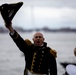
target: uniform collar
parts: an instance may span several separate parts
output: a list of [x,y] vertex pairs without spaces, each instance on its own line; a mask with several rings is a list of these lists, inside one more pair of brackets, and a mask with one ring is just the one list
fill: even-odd
[[47,47],[47,43],[46,42],[42,42],[44,43],[40,46],[35,46],[33,43],[34,46],[38,48]]

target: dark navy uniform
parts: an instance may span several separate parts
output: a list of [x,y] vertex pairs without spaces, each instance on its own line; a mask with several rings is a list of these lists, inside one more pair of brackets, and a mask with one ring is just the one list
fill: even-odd
[[26,67],[31,73],[40,74],[47,74],[48,75],[50,72],[50,75],[57,75],[57,68],[55,56],[52,54],[51,55],[51,50],[48,46],[47,48],[47,43],[44,42],[43,46],[39,47],[38,47],[31,43],[31,45],[28,41],[28,43],[22,39],[20,35],[15,31],[14,35],[10,35],[18,47],[24,54],[25,55]]

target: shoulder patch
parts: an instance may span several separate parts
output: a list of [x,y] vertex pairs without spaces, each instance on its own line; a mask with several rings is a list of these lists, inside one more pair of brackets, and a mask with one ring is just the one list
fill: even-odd
[[51,49],[50,52],[55,58],[57,57],[57,53],[56,50]]
[[25,39],[25,41],[28,45],[32,45],[32,43],[29,39]]

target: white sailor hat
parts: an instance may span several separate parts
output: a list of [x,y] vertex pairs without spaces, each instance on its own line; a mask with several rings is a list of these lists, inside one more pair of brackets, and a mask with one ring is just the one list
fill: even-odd
[[76,75],[76,66],[71,64],[70,64],[66,66],[66,70],[69,75]]

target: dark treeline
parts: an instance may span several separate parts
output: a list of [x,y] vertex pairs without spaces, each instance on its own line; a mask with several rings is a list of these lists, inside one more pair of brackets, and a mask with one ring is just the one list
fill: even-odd
[[[16,30],[20,32],[27,32],[38,31],[51,32],[76,32],[76,27],[75,29],[73,28],[63,28],[57,29],[53,29],[46,27],[41,28],[29,29],[24,29],[20,27],[14,27],[15,29]],[[8,31],[6,28],[2,27],[0,27],[0,33],[7,33]]]

